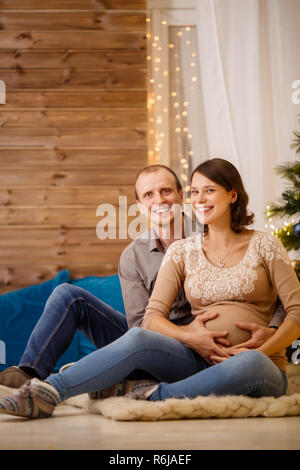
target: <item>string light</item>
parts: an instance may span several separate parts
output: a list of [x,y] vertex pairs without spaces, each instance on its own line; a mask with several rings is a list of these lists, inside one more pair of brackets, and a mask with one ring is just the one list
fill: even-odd
[[[146,36],[148,40],[148,52],[147,59],[149,75],[149,90],[147,106],[149,115],[149,150],[148,154],[150,162],[156,163],[160,161],[168,143],[166,139],[172,139],[172,133],[177,150],[179,169],[178,173],[184,189],[185,201],[189,202],[188,194],[190,190],[189,181],[191,159],[195,156],[192,147],[192,133],[190,128],[191,114],[194,108],[190,109],[189,100],[190,93],[195,91],[198,79],[197,72],[197,54],[192,44],[195,39],[195,27],[191,35],[192,29],[190,25],[178,25],[178,29],[172,29],[167,45],[163,42],[159,31],[166,31],[163,27],[168,26],[167,13],[161,21],[160,30],[152,30],[150,17],[146,19],[149,28]],[[188,93],[184,95],[181,88],[182,72],[182,55],[186,55],[187,63],[189,64],[187,72],[191,74],[189,80],[192,82],[187,84]],[[170,90],[169,75],[173,82],[173,89],[169,91],[169,97],[162,94],[162,90]],[[169,58],[171,62],[170,69],[165,68]],[[171,127],[169,120],[171,118]]]

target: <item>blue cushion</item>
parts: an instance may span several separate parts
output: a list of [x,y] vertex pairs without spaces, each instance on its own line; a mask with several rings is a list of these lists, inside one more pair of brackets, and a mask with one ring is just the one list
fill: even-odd
[[[31,286],[11,292],[6,294],[0,295],[0,371],[18,363],[26,347],[30,335],[41,315],[43,311],[45,303],[55,287],[70,280],[69,273],[67,270],[63,270],[58,273],[56,277],[43,283]],[[70,346],[57,363],[55,370],[65,363],[78,360],[79,356],[79,350],[78,346],[79,332],[77,332]]]
[[[74,280],[70,283],[85,289],[121,313],[125,314],[125,310],[123,300],[119,277],[118,275],[110,275],[112,276],[102,277],[92,276]],[[94,351],[97,348],[80,332],[78,332],[79,354],[79,358],[83,357],[88,354]]]
[[[0,371],[1,371],[12,365],[18,364],[26,347],[29,337],[41,315],[44,309],[45,304],[52,291],[60,284],[67,282],[82,287],[123,314],[125,313],[120,283],[118,275],[103,277],[92,276],[74,280],[70,282],[69,272],[63,269],[54,279],[6,294],[0,295]],[[61,356],[54,369],[55,372],[63,365],[70,362],[75,362],[97,348],[79,331],[75,335],[71,344],[64,354]]]

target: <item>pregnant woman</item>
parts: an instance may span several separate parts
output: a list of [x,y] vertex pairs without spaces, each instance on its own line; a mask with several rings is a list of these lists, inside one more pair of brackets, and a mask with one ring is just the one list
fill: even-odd
[[[213,394],[217,395],[234,394],[254,397],[269,396],[278,397],[285,393],[287,386],[285,349],[300,336],[300,285],[287,254],[280,241],[273,235],[245,228],[253,222],[253,215],[247,212],[248,198],[239,174],[232,164],[222,159],[211,159],[201,164],[193,171],[191,186],[191,200],[194,213],[204,226],[204,234],[173,242],[167,251],[160,269],[153,292],[145,313],[142,328],[133,328],[111,344],[90,354],[59,374],[48,377],[45,382],[34,379],[22,386],[15,394],[0,400],[0,411],[26,417],[49,417],[58,403],[70,397],[83,393],[101,391],[99,397],[109,396],[104,392],[126,378],[134,370],[141,369],[152,375],[158,382],[134,383],[125,383],[128,397],[153,401]],[[249,333],[238,327],[239,322],[255,323],[267,326],[275,307],[277,294],[281,300],[288,316],[270,339],[256,350],[242,347],[249,337]],[[226,347],[219,343],[225,355],[210,357],[208,362],[197,351],[197,341],[191,345],[191,333],[198,330],[200,339],[204,323],[214,337],[227,338],[232,346]],[[168,320],[169,312],[175,298],[182,286],[191,305],[194,319],[189,325],[179,327]]]

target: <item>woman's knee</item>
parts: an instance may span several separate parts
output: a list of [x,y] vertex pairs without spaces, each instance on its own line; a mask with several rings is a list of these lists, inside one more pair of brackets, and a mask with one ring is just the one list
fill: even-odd
[[260,351],[258,350],[247,350],[235,356],[236,358],[240,359],[242,365],[246,367],[250,367],[258,371],[262,369],[264,366],[269,364],[271,360],[270,359],[270,358]]

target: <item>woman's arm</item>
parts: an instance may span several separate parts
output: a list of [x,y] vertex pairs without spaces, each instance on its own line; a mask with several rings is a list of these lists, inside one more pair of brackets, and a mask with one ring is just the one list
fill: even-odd
[[283,350],[292,344],[296,339],[300,337],[300,326],[293,321],[288,319],[286,319],[276,331],[271,338],[270,338],[262,345],[257,349],[268,356],[273,355]]
[[287,316],[283,322],[271,337],[263,344],[256,349],[270,356],[280,352],[292,344],[294,340],[300,336],[300,284],[287,253],[281,242],[277,237],[265,233],[265,237],[261,241],[261,251],[265,266],[268,272],[271,281],[281,301]]

